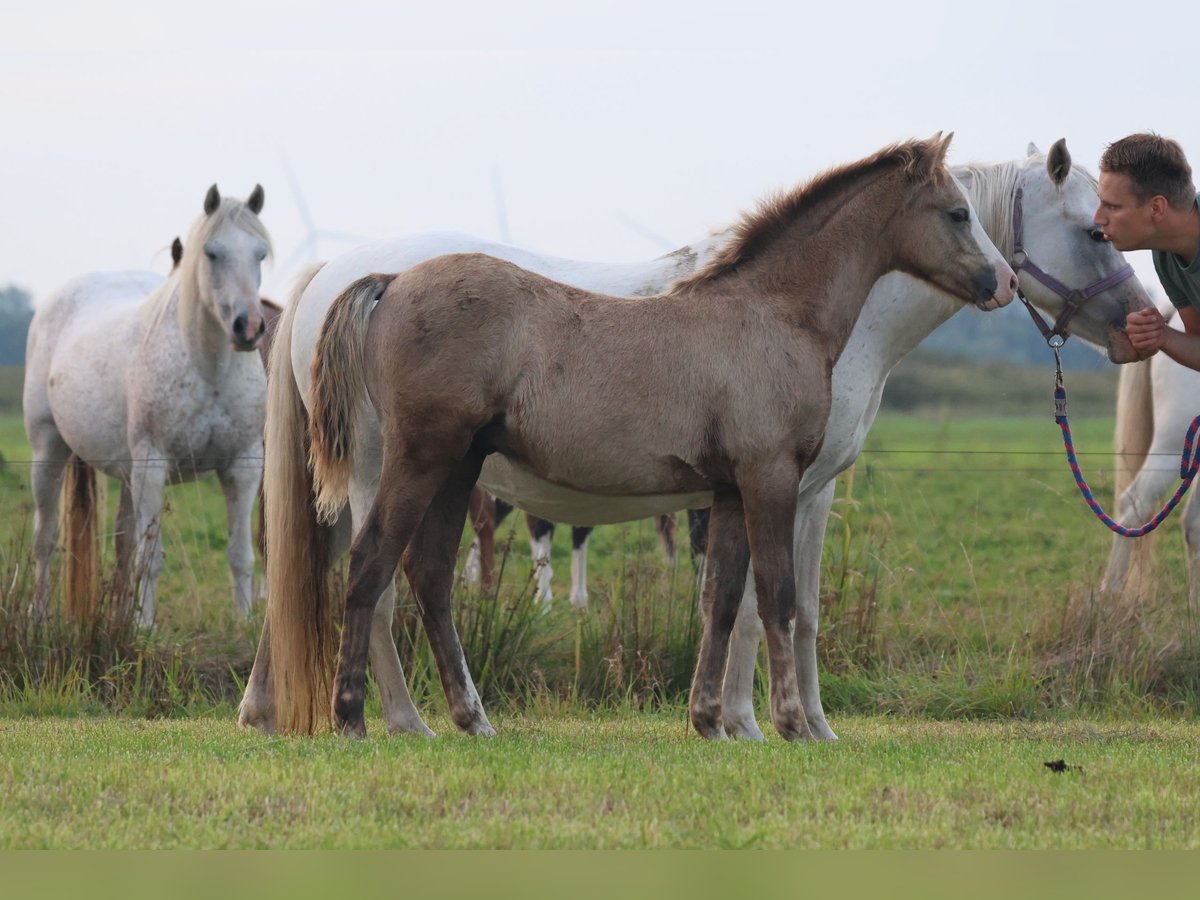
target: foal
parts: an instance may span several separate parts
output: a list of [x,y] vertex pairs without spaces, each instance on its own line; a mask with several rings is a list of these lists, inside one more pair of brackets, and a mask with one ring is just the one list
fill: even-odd
[[[691,721],[702,736],[723,737],[720,689],[731,627],[751,559],[768,647],[772,720],[782,736],[793,741],[810,736],[798,693],[791,637],[795,592],[789,541],[799,478],[820,447],[830,407],[830,375],[874,280],[889,270],[903,271],[988,310],[1006,304],[1014,295],[1016,276],[971,221],[968,202],[943,165],[950,137],[898,145],[828,174],[746,219],[734,240],[711,264],[659,296],[629,300],[590,294],[480,254],[439,257],[396,276],[371,275],[349,286],[328,312],[313,365],[311,451],[319,515],[335,518],[345,501],[355,446],[355,426],[364,391],[372,397],[384,440],[384,466],[374,504],[354,543],[333,698],[334,727],[350,735],[363,735],[364,669],[373,608],[400,562],[414,588],[455,723],[470,733],[492,732],[478,697],[461,667],[461,648],[448,612],[453,563],[470,496],[486,455],[494,452],[551,483],[598,495],[714,494],[704,630],[690,704]],[[302,621],[302,611],[273,610],[271,625]]]

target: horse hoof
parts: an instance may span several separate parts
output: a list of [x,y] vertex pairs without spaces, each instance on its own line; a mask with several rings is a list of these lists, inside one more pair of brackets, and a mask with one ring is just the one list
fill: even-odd
[[731,721],[727,718],[725,722],[725,729],[730,737],[753,742],[765,742],[765,736],[761,729],[753,718],[746,720],[737,720]]
[[429,728],[424,722],[418,719],[416,722],[406,721],[395,724],[389,723],[387,727],[390,736],[418,736],[428,738],[432,738],[436,737],[436,733]]
[[818,741],[837,741],[840,739],[824,719],[815,720],[809,719],[808,723],[813,740]]
[[273,734],[277,731],[273,711],[263,709],[253,702],[244,701],[239,707],[237,723],[244,730],[252,730],[267,735]]
[[335,728],[339,734],[345,737],[356,740],[365,738],[367,734],[366,726],[364,720],[355,721],[335,722]]
[[693,711],[690,718],[693,727],[699,736],[709,741],[721,741],[727,739],[727,735],[719,716],[703,712]]

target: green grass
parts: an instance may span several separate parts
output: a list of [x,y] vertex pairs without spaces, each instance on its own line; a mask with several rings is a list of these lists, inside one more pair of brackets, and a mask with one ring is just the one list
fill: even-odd
[[[489,740],[458,736],[440,719],[437,740],[372,738],[355,744],[330,736],[308,739],[270,739],[237,731],[228,720],[140,722],[51,718],[0,724],[0,793],[0,848],[465,848],[813,848],[1080,848],[1200,848],[1200,784],[1195,777],[1196,725],[1127,723],[955,724],[884,718],[846,718],[838,723],[843,741],[832,745],[705,743],[685,734],[683,715],[625,715],[498,718],[502,736]],[[1061,758],[1076,768],[1056,775],[1043,764]]]
[[[886,712],[949,719],[1041,718],[1069,712],[1194,718],[1200,706],[1200,641],[1187,605],[1182,549],[1172,522],[1167,525],[1156,589],[1133,609],[1107,607],[1095,595],[1111,538],[1080,500],[1063,457],[1059,432],[1048,414],[1036,419],[979,418],[881,415],[855,468],[841,479],[823,565],[821,657],[826,704],[831,714]],[[695,585],[685,550],[675,571],[665,567],[650,521],[596,529],[589,570],[592,608],[580,619],[566,605],[570,529],[558,528],[553,546],[558,605],[543,618],[530,601],[530,567],[523,525],[515,515],[502,530],[500,544],[511,541],[501,592],[481,599],[460,586],[455,601],[468,658],[491,706],[516,710],[575,703],[581,708],[678,706],[686,693],[698,634]],[[46,640],[33,633],[0,648],[0,715],[107,708],[144,715],[194,714],[235,703],[252,659],[258,622],[240,623],[233,616],[226,562],[224,506],[213,478],[169,488],[165,521],[166,568],[161,582],[158,623],[152,635],[130,638],[129,649],[85,677],[61,663],[50,682],[25,663]],[[7,461],[0,482],[0,577],[17,588],[5,603],[7,624],[20,623],[21,589],[28,583],[29,457],[19,418],[0,416],[0,449]],[[410,597],[403,596],[396,632],[415,696],[437,710],[441,693]],[[1073,424],[1084,467],[1099,497],[1111,494],[1111,419],[1079,417]],[[108,686],[136,684],[142,694],[122,698]],[[128,672],[149,665],[139,682]]]

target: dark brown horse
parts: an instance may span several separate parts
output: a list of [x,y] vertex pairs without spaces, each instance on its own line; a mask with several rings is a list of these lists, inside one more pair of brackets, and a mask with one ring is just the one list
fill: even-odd
[[[376,499],[354,543],[332,707],[335,726],[346,734],[363,735],[364,668],[374,605],[401,561],[413,587],[456,725],[472,733],[493,732],[469,678],[448,610],[454,559],[471,489],[489,452],[548,481],[587,493],[630,496],[713,492],[704,631],[690,703],[692,723],[702,736],[723,737],[720,688],[733,621],[751,560],[768,648],[772,721],[787,740],[810,737],[798,692],[791,637],[795,598],[790,541],[799,479],[821,445],[830,406],[830,375],[873,283],[887,271],[900,270],[988,310],[1012,300],[1016,277],[970,215],[970,205],[943,165],[949,138],[898,145],[819,178],[745,219],[735,241],[697,275],[654,297],[626,301],[575,289],[487,256],[443,256],[395,276],[369,276],[351,285],[331,307],[318,343],[311,392],[311,453],[319,514],[334,518],[345,503],[360,405],[368,391],[383,431],[384,464]],[[320,655],[289,637],[274,656],[287,703],[312,708],[294,650],[308,660]],[[306,611],[286,605],[306,598],[284,597],[270,607],[272,638],[305,625]]]

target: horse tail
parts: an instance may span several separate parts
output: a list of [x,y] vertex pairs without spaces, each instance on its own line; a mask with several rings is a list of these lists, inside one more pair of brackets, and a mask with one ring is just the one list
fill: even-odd
[[63,576],[67,618],[78,625],[91,622],[97,613],[100,591],[100,542],[96,522],[100,507],[96,471],[78,456],[73,453],[68,461],[61,491],[61,527],[64,538],[64,571]]
[[346,502],[355,449],[354,438],[358,411],[365,393],[364,350],[371,311],[395,276],[374,274],[354,282],[334,302],[327,314],[318,339],[312,365],[310,437],[311,443],[309,458],[317,496],[316,503],[318,520],[333,523]]
[[279,321],[269,365],[267,410],[265,430],[264,501],[261,516],[266,525],[267,616],[277,729],[285,733],[313,733],[320,722],[328,720],[331,673],[335,657],[333,591],[330,582],[332,529],[318,524],[312,505],[312,480],[307,464],[307,418],[292,367],[291,347],[293,326],[300,295],[316,273],[315,268],[300,278]]
[[[1122,365],[1119,372],[1114,437],[1114,508],[1119,508],[1121,498],[1128,489],[1146,461],[1153,437],[1155,424],[1154,419],[1150,359]],[[1153,534],[1133,541],[1124,580],[1125,591],[1135,593],[1145,584],[1153,566]]]

